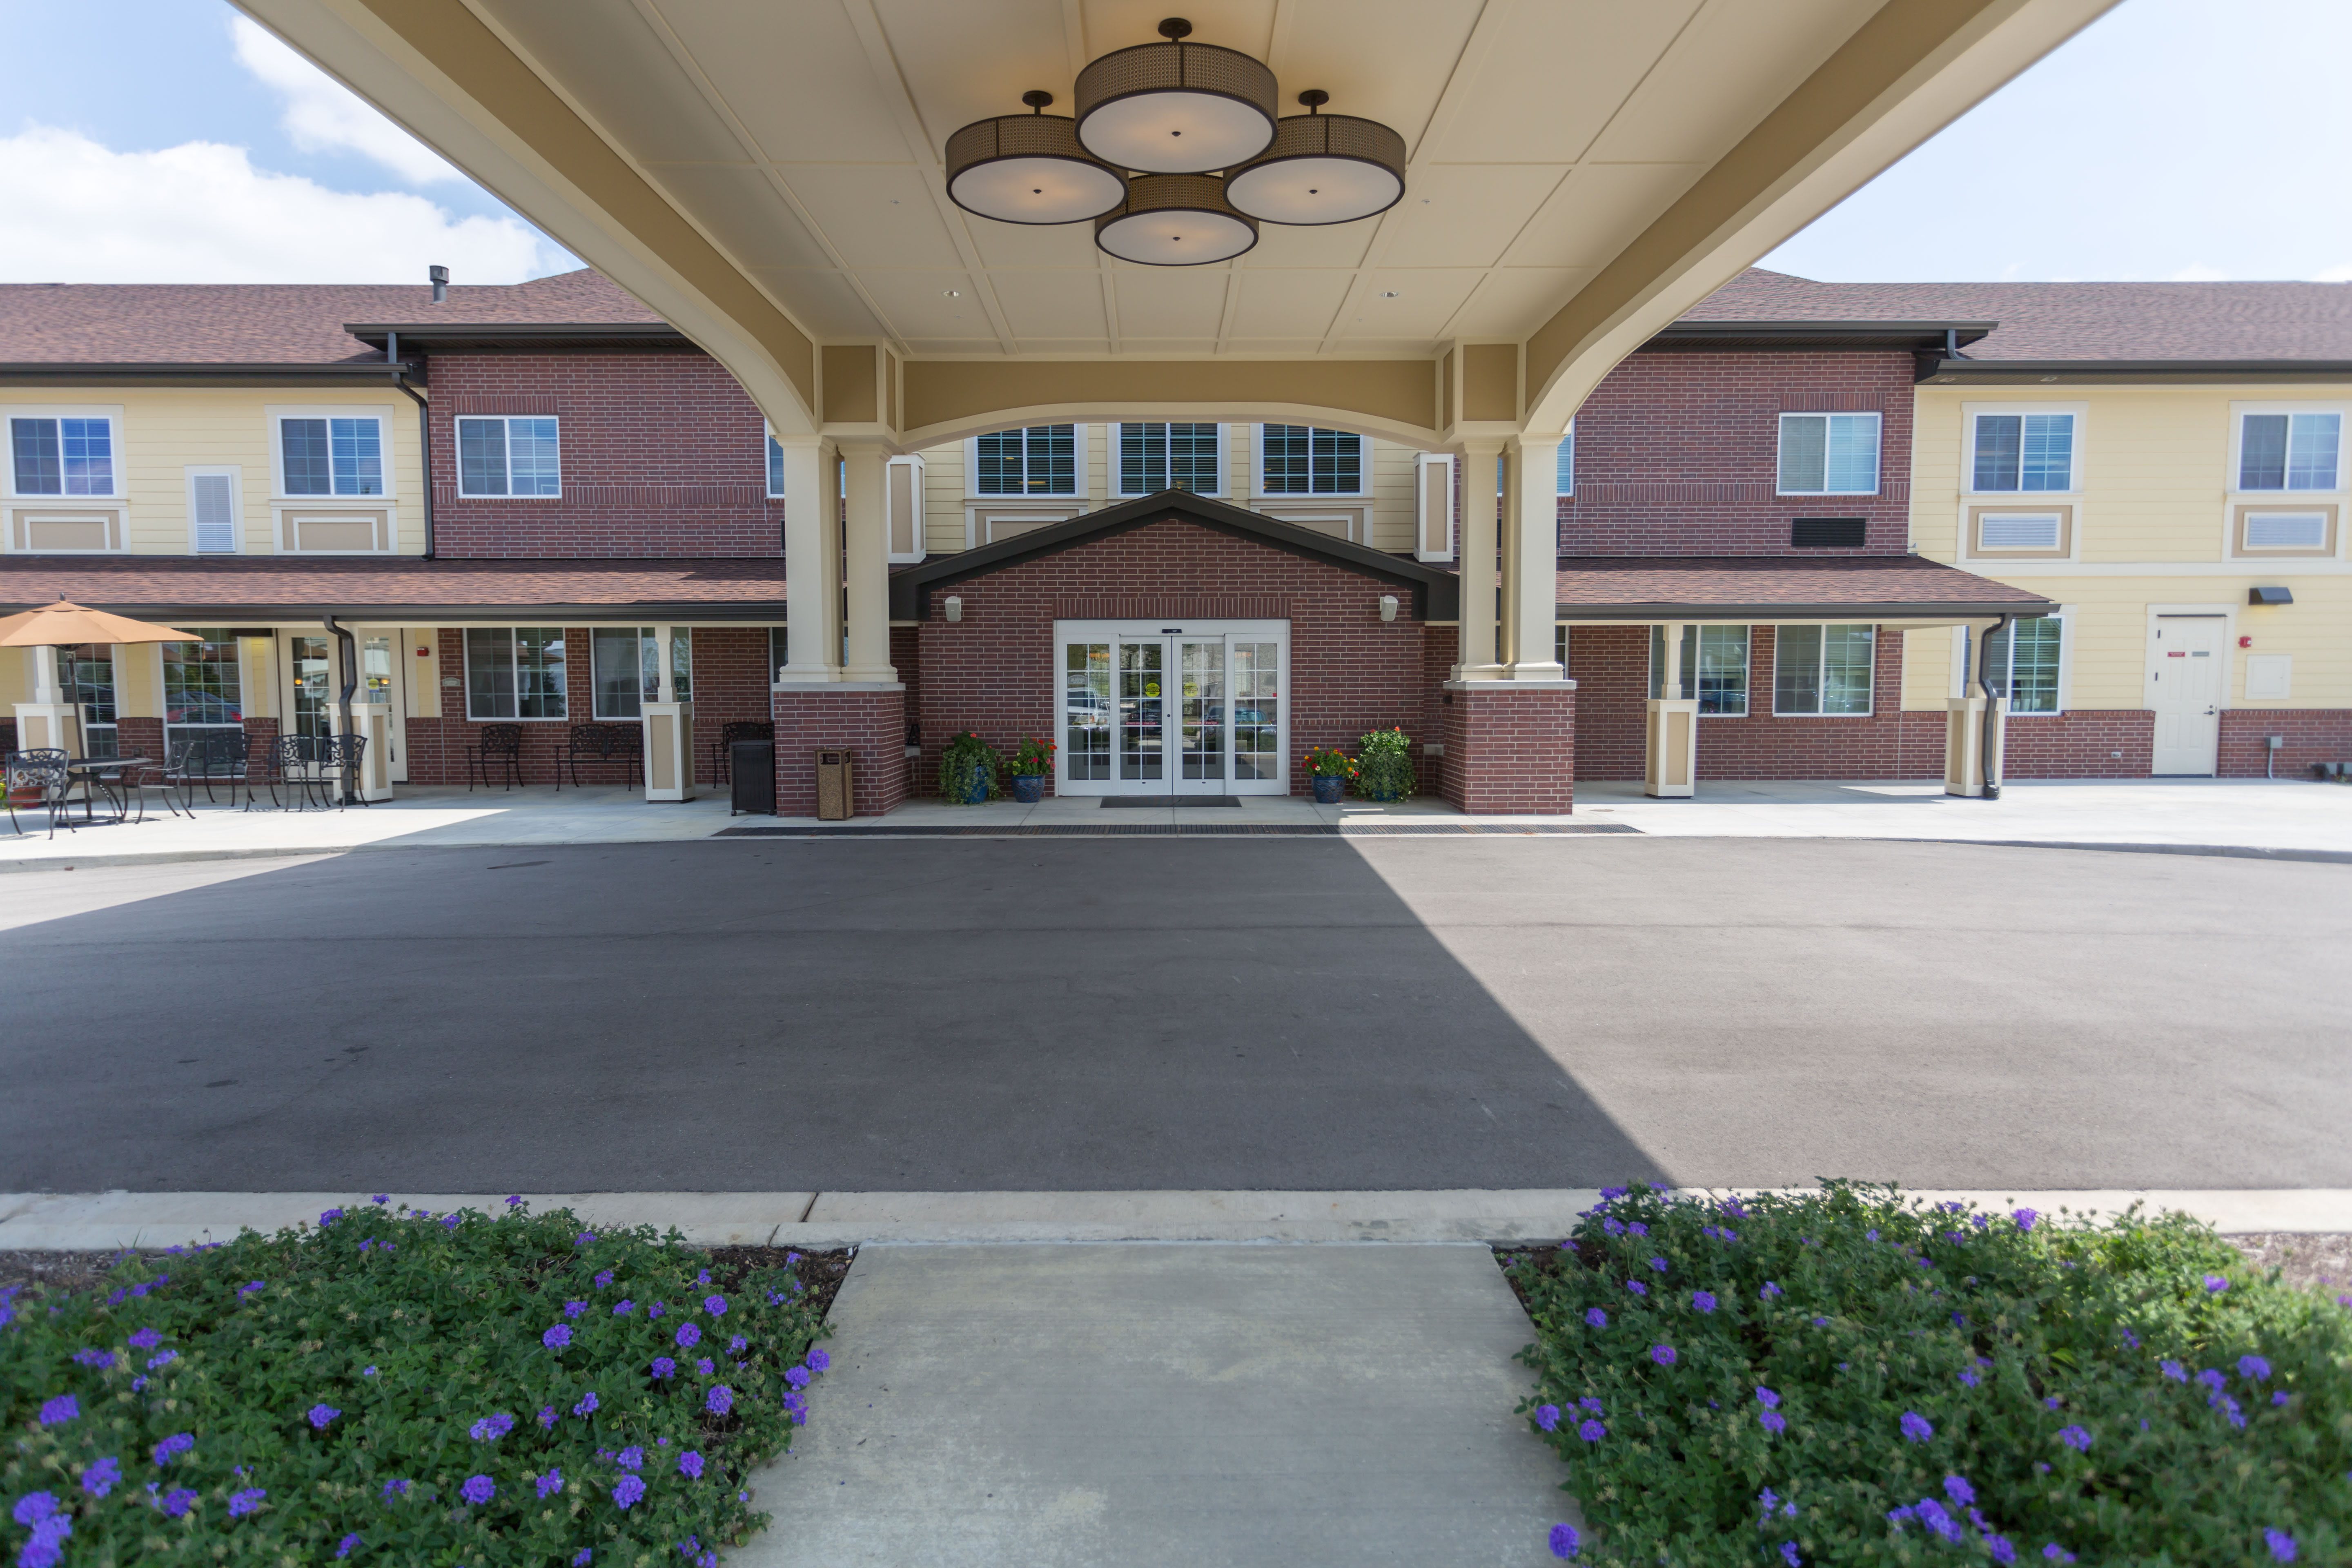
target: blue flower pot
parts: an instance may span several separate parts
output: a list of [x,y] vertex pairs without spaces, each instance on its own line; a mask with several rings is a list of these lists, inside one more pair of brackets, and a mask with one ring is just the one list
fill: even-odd
[[1036,804],[1042,801],[1045,781],[1044,775],[1015,775],[1013,779],[1013,795],[1015,801],[1022,804]]
[[991,797],[992,779],[985,771],[975,773],[964,801],[968,805],[982,805]]
[[1402,791],[1393,787],[1383,787],[1379,789],[1368,789],[1363,792],[1364,798],[1376,802],[1391,802],[1402,798]]
[[1312,777],[1313,797],[1318,805],[1337,805],[1343,800],[1347,781],[1345,777],[1317,775]]

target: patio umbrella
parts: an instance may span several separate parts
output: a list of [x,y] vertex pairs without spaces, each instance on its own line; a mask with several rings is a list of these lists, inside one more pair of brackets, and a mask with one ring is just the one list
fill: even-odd
[[[157,624],[142,622],[61,601],[0,619],[0,647],[62,647],[88,644],[129,644],[199,641],[195,635]],[[81,723],[80,704],[74,703],[78,731]],[[54,670],[54,653],[49,668]]]

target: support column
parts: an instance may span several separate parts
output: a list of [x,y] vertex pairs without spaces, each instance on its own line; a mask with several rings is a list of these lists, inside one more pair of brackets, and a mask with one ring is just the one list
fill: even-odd
[[1489,680],[1505,674],[1497,659],[1496,605],[1497,500],[1494,478],[1504,444],[1497,438],[1465,439],[1461,486],[1463,516],[1460,542],[1458,653],[1453,674],[1454,680]]
[[1686,798],[1695,795],[1696,722],[1698,704],[1695,698],[1685,698],[1681,653],[1683,625],[1670,622],[1663,626],[1664,654],[1660,696],[1647,702],[1644,760],[1645,795],[1661,798]]
[[825,684],[841,679],[840,536],[833,448],[819,437],[779,437],[784,475],[789,661],[780,675],[786,684]]
[[666,625],[656,626],[657,684],[656,700],[642,704],[645,794],[649,802],[677,802],[694,799],[693,711],[691,703],[678,700],[675,668],[674,627]]
[[1502,652],[1512,679],[1558,681],[1565,673],[1555,656],[1559,540],[1557,467],[1560,438],[1522,436],[1514,440],[1511,454],[1510,510],[1502,544],[1503,598],[1510,637]]
[[851,682],[886,683],[898,681],[898,672],[890,662],[887,572],[888,551],[886,482],[888,453],[879,445],[862,444],[843,447],[847,488],[845,544],[847,560],[848,646],[843,679]]
[[37,645],[29,649],[33,680],[33,701],[16,704],[18,750],[53,749],[81,754],[79,717],[74,704],[65,701],[58,670],[56,647]]
[[1964,695],[1948,700],[1945,781],[1948,795],[1998,799],[2003,776],[2006,720],[2010,710],[2010,698],[1992,696],[1986,679],[1990,640],[2005,621],[1984,627],[1970,626],[1967,647],[1973,655],[1963,668]]

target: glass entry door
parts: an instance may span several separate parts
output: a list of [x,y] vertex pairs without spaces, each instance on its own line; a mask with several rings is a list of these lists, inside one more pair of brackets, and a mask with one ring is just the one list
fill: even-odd
[[1286,622],[1197,623],[1182,626],[1148,627],[1106,623],[1056,622],[1058,701],[1062,722],[1056,793],[1070,795],[1279,795],[1286,793]]

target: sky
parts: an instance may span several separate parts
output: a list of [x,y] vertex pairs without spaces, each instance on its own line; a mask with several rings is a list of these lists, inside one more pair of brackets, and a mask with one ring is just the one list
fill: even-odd
[[[2352,0],[2127,0],[1761,261],[1765,267],[1832,280],[2352,279],[2352,205],[2340,195],[2352,156],[2352,103],[2336,80],[2352,49]],[[530,225],[220,0],[0,0],[8,61],[0,132],[0,281],[407,282],[438,261],[463,282],[514,282],[579,265]]]

